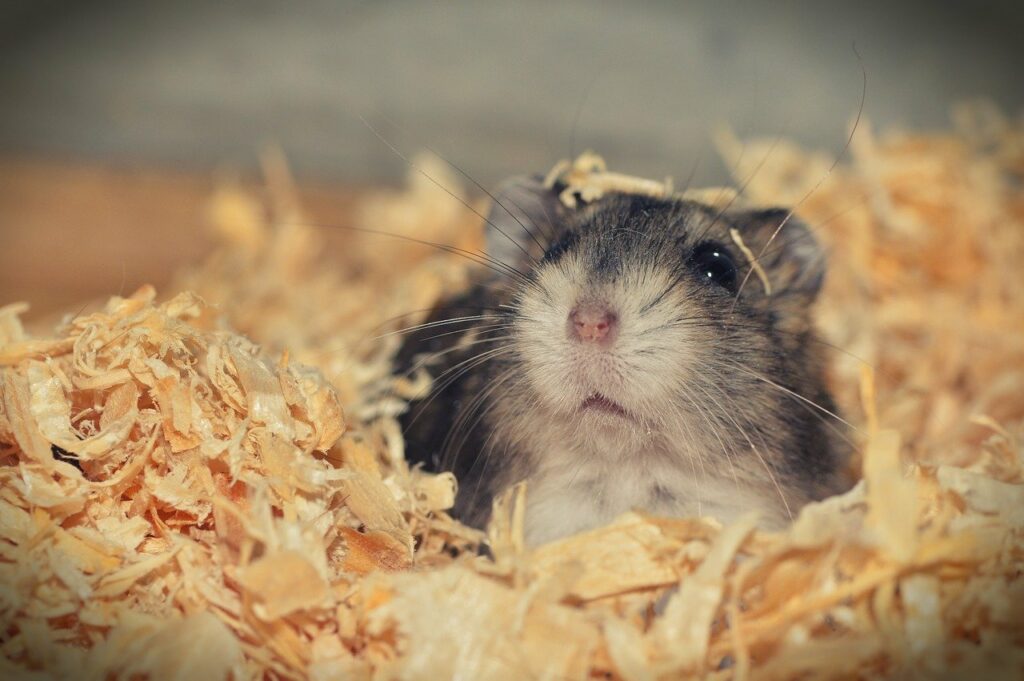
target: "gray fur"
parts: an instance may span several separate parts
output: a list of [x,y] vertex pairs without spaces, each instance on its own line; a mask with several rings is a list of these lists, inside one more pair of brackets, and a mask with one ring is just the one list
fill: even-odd
[[[841,423],[824,412],[836,410],[821,380],[822,351],[811,326],[810,309],[824,276],[824,255],[806,227],[783,210],[724,214],[694,202],[614,194],[575,211],[564,208],[534,180],[507,185],[491,213],[493,253],[525,275],[493,275],[459,299],[444,302],[434,319],[484,313],[489,319],[472,323],[481,341],[462,351],[451,351],[451,342],[431,349],[425,333],[413,335],[401,356],[406,367],[435,356],[436,395],[414,406],[405,421],[409,452],[431,467],[453,470],[461,481],[455,512],[469,524],[485,524],[494,497],[516,482],[527,480],[527,539],[535,544],[600,524],[634,508],[670,515],[714,515],[724,522],[756,508],[766,528],[785,524],[803,504],[841,490],[845,450]],[[735,227],[754,254],[764,250],[763,264],[774,287],[771,297],[752,276],[739,294],[711,282],[693,266],[692,255],[696,246],[713,241],[732,253],[741,281],[750,269],[728,234]],[[599,301],[615,310],[621,329],[608,349],[573,342],[565,333],[567,314],[582,301]],[[615,401],[629,413],[627,418],[579,408],[595,391]]]

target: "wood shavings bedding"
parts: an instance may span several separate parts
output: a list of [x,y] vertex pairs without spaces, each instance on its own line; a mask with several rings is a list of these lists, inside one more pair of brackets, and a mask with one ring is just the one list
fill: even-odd
[[[791,204],[822,183],[797,209],[832,251],[819,322],[835,352],[830,381],[846,415],[859,427],[862,481],[848,493],[808,506],[786,532],[760,533],[748,518],[724,529],[711,519],[665,519],[629,513],[607,527],[528,551],[521,539],[522,488],[500,500],[490,532],[491,557],[475,554],[483,535],[450,519],[455,480],[408,470],[394,414],[425,386],[419,377],[393,377],[390,360],[400,338],[389,332],[415,322],[438,296],[466,284],[465,262],[359,232],[338,266],[320,258],[316,229],[305,226],[280,164],[271,163],[271,211],[254,198],[227,188],[213,203],[225,247],[179,279],[179,293],[160,299],[149,287],[65,322],[48,338],[30,338],[20,327],[21,303],[0,308],[0,673],[4,678],[577,679],[1016,678],[1024,665],[1024,389],[1024,290],[1019,262],[1024,261],[1024,124],[980,107],[958,110],[953,133],[875,135],[862,122],[850,160],[821,181],[832,159],[783,144],[749,141],[743,154],[723,137],[723,151],[743,180],[760,163],[743,199],[754,204]],[[419,184],[407,193],[369,195],[354,224],[473,249],[481,245],[477,221],[435,187]],[[670,185],[614,175],[589,157],[554,174],[592,190],[672,191]],[[454,180],[429,168],[448,187]]]

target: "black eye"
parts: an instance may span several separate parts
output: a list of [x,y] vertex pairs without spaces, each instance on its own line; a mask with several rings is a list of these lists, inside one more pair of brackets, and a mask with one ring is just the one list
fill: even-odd
[[728,251],[718,243],[712,242],[705,242],[698,245],[691,254],[690,265],[702,280],[706,280],[730,290],[734,290],[737,282],[737,267]]
[[578,239],[578,232],[567,232],[559,237],[547,250],[543,258],[543,262],[554,262],[559,259],[574,246]]

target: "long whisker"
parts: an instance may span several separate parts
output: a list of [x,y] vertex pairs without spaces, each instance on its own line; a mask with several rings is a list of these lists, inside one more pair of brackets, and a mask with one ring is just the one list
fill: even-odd
[[[482,407],[492,395],[515,376],[511,371],[506,371],[486,388],[473,398],[469,405],[461,412],[452,424],[442,444],[441,449],[444,454],[445,466],[450,467],[452,463],[486,412]],[[464,477],[470,477],[480,459],[478,455],[468,470],[464,473]],[[455,437],[461,436],[457,443]],[[492,430],[490,438],[495,434]]]
[[410,326],[384,333],[370,338],[369,340],[378,340],[395,335],[402,335],[425,329],[465,322],[482,321],[501,319],[501,317],[493,315],[468,315],[464,316],[433,321]]
[[343,225],[302,220],[288,221],[293,225],[325,229],[336,229],[389,237],[438,249],[444,252],[463,257],[477,264],[487,268],[502,276],[509,275],[526,285],[532,284],[530,278],[523,272],[506,263],[480,251],[471,251],[446,244],[429,241],[391,232],[347,225]]
[[[847,356],[884,376],[888,375],[871,362],[857,354],[831,342],[797,331],[788,331],[776,328],[773,332],[777,334],[793,337],[803,336],[806,341],[821,345]],[[679,327],[698,328],[721,329],[722,325],[715,321],[693,316],[679,316],[661,325],[644,330],[640,335],[642,336],[666,329]],[[763,326],[754,322],[747,322],[734,316],[724,323],[726,329],[749,329],[756,332],[763,332]]]
[[[477,180],[446,156],[430,146],[423,144],[425,149],[439,158],[485,194],[497,205],[501,208],[514,220],[518,223],[542,251],[546,250],[545,246],[539,242],[529,228],[499,200]],[[407,131],[388,117],[382,116],[388,124],[403,134],[408,135]],[[506,199],[516,207],[522,210],[514,201]],[[551,237],[545,233],[546,238],[550,241]],[[540,230],[540,226],[535,224],[536,229]]]
[[842,423],[844,425],[860,434],[861,430],[834,412],[806,397],[780,384],[765,377],[759,373],[749,369],[735,362],[728,362],[730,366],[759,380],[812,407]]
[[[479,463],[481,467],[480,474],[476,479],[476,484],[466,506],[470,508],[474,507],[481,490],[487,467],[491,465],[492,461],[493,446],[496,439],[497,429],[492,429],[480,450],[480,452],[463,476],[464,479],[473,480],[473,475]],[[516,379],[512,371],[506,371],[494,381],[486,396],[472,406],[476,409],[483,405],[483,400],[488,398],[499,386],[504,386],[509,380]],[[451,449],[451,456],[455,457],[467,438],[471,435],[472,430],[483,416],[482,411],[475,422],[471,425],[459,447]],[[515,444],[515,436],[506,439],[504,450],[505,457]],[[448,459],[447,452],[444,458]],[[467,410],[470,414],[473,410]],[[447,461],[450,465],[452,460]]]
[[[708,427],[717,438],[721,441],[718,431],[711,422],[709,418],[689,393],[684,389],[681,393],[705,421]],[[688,458],[690,462],[691,471],[695,480],[697,478],[694,458],[701,464],[702,479],[706,480],[706,473],[703,461],[703,457],[699,454],[695,456],[691,454]],[[699,517],[703,515],[703,488],[698,484],[697,491],[697,511]],[[679,420],[686,430],[689,440],[693,442],[700,441],[691,432],[689,422],[684,418]],[[723,451],[725,448],[724,442],[722,443]]]
[[[446,349],[424,354],[420,360],[407,370],[403,372],[405,376],[409,376],[442,357],[455,352],[464,351],[475,346],[512,339],[511,335],[503,336],[487,336],[475,339],[469,342],[456,344]],[[449,368],[433,380],[440,381],[450,372],[458,368],[463,363],[480,357],[479,353]],[[484,332],[505,330],[500,327],[495,327]],[[437,390],[443,390],[448,384],[444,384]]]
[[718,210],[715,216],[694,242],[700,242],[713,227],[718,224],[722,217],[725,215],[738,199],[746,190],[749,185],[767,162],[777,146],[781,142],[783,135],[776,136],[768,149],[738,189],[722,208]]
[[446,187],[410,160],[378,131],[363,116],[357,115],[360,119],[382,143],[386,145],[389,149],[426,179],[463,205],[511,242],[532,262],[536,265],[536,261],[520,243],[501,229],[467,202]]
[[[854,44],[853,49],[862,70],[862,87],[861,98],[857,114],[852,128],[842,149],[824,174],[816,183],[790,210],[774,231],[759,253],[758,260],[760,258],[800,207],[817,191],[832,174],[835,169],[845,156],[851,146],[853,138],[858,128],[863,114],[867,90],[867,71],[861,58]],[[752,273],[753,269],[748,269],[738,288],[733,304],[734,309],[741,293]]]
[[687,390],[684,389],[679,392],[691,405],[704,421],[709,429],[718,441],[722,451],[725,455],[730,468],[731,474],[737,489],[739,488],[739,481],[731,455],[730,450],[726,445],[720,434],[719,430],[705,411],[700,406],[698,402],[691,396]]
[[[538,240],[536,236],[506,205],[474,178],[457,165],[451,161],[438,154],[444,161],[475,186],[486,194],[493,202],[507,213],[524,231],[530,238],[540,249],[542,253],[546,251],[546,247]],[[506,199],[515,207],[522,211],[523,209],[511,199],[506,197]],[[551,237],[545,234],[545,237],[550,241]],[[536,260],[531,257],[531,259],[536,265]],[[539,230],[539,224],[534,226]],[[430,146],[426,148],[430,151]],[[524,216],[527,213],[523,211]],[[520,247],[520,250],[525,250]]]
[[[479,306],[471,306],[473,310],[498,311],[495,315],[468,316],[460,318],[430,322],[394,330],[374,336],[369,335],[372,330],[380,328],[409,315],[428,311],[433,308],[420,309],[397,315],[376,325],[369,331],[352,341],[341,339],[336,343],[330,343],[318,349],[312,356],[318,358],[330,355],[341,350],[347,349],[356,354],[364,344],[385,339],[395,335],[403,335],[427,328],[476,320],[500,320],[506,316],[495,308],[487,308]],[[469,328],[462,328],[451,333],[465,332]],[[448,334],[440,334],[426,339],[430,340]],[[492,324],[480,325],[480,328],[486,328]]]
[[[447,331],[422,338],[421,342],[425,342],[436,339],[457,334],[465,334],[474,331],[478,331],[489,332],[503,330],[510,330],[514,328],[510,323],[492,323],[476,325],[467,329],[458,329],[451,331]],[[479,339],[481,342],[497,340],[497,338],[489,337]],[[463,345],[459,347],[468,347],[468,345]],[[502,338],[510,338],[510,336]]]
[[[753,443],[747,432],[738,422],[729,409],[724,408],[720,402],[700,386],[706,396],[714,402],[724,416],[731,422],[746,441],[768,475],[785,509],[788,518],[792,521],[793,515],[787,499],[777,478],[762,454]],[[714,383],[709,383],[714,388],[728,400],[728,396],[720,386]],[[762,445],[767,449],[767,444],[761,436]]]
[[782,240],[772,248],[767,250],[762,255],[755,255],[752,262],[757,262],[763,266],[766,262],[763,257],[773,255],[802,241],[814,238],[818,232],[828,225],[861,206],[866,205],[867,199],[862,197],[834,213],[827,218],[813,225],[808,225],[806,232],[802,233],[787,240]]
[[[407,427],[414,425],[429,406],[443,391],[467,372],[488,361],[506,354],[510,354],[515,351],[507,346],[501,346],[480,353],[451,367],[435,379],[435,383],[431,388],[432,395],[420,405],[420,411],[412,420]],[[444,376],[445,380],[438,385],[438,381]]]
[[[833,419],[834,415],[830,412],[826,414],[819,411],[822,409],[805,398],[803,399],[795,399],[795,404],[801,408],[820,422],[833,433],[847,444],[854,446],[853,440],[836,425]],[[846,426],[858,430],[844,421]],[[799,396],[795,394],[791,395],[784,393],[795,398]]]

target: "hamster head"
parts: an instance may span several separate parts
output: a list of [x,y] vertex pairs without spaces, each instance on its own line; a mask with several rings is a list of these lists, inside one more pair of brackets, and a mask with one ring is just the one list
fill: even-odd
[[[526,277],[509,277],[507,300],[511,354],[502,390],[494,405],[500,429],[531,455],[530,470],[543,470],[552,459],[578,460],[612,471],[630,467],[675,466],[705,480],[722,479],[724,494],[756,493],[769,501],[765,516],[783,521],[802,503],[834,490],[837,462],[828,442],[832,407],[820,377],[820,351],[812,332],[811,307],[825,276],[823,252],[808,229],[785,210],[723,212],[691,201],[612,193],[576,210],[559,203],[555,192],[531,180],[515,180],[500,193],[490,216],[490,256],[516,266]],[[751,268],[740,243],[757,257],[771,285],[770,294]]]

